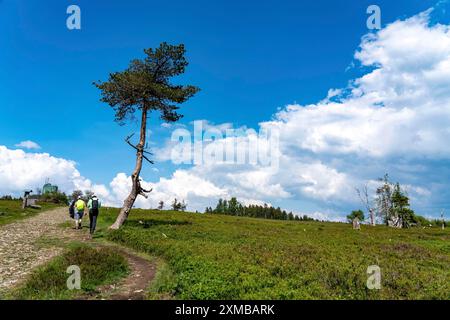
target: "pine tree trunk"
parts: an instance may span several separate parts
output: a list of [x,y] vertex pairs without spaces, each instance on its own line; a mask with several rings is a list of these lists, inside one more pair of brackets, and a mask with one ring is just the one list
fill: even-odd
[[129,196],[125,199],[124,203],[116,220],[110,228],[116,230],[120,228],[126,220],[132,208],[137,197],[141,193],[140,186],[140,172],[141,172],[144,153],[144,148],[146,140],[146,130],[147,114],[147,110],[144,108],[142,112],[141,126],[140,131],[140,140],[137,146],[136,161],[135,168],[131,176],[132,182],[132,188]]

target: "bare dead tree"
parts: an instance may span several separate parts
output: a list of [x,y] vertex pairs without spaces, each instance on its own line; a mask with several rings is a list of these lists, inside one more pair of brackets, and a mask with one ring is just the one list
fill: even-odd
[[355,188],[356,191],[359,198],[361,202],[365,207],[369,215],[371,221],[371,225],[375,227],[375,210],[372,205],[369,196],[367,184],[363,186],[362,190],[358,189],[360,188]]
[[390,182],[388,174],[385,174],[383,178],[377,179],[383,184],[376,189],[376,211],[379,216],[383,219],[386,226],[396,222],[392,220],[393,216],[393,206],[392,197],[395,186]]

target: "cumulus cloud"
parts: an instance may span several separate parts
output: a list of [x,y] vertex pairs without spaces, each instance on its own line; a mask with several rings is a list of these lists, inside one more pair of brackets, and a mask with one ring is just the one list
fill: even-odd
[[[179,201],[185,200],[192,210],[203,210],[206,206],[210,204],[210,199],[213,199],[227,196],[226,190],[217,187],[207,180],[192,174],[184,170],[176,170],[170,178],[160,178],[159,182],[151,183],[144,180],[140,184],[146,189],[152,189],[148,199],[141,197],[138,198],[135,205],[142,208],[154,208],[158,205],[159,201],[163,201],[168,208],[176,197]],[[124,173],[118,173],[110,184],[111,195],[107,200],[114,205],[120,205],[128,195],[131,189],[131,178]]]
[[41,147],[37,143],[30,140],[25,140],[27,141],[23,141],[15,145],[15,146],[19,148],[30,149],[41,149]]
[[374,69],[362,77],[351,82],[349,87],[341,91],[331,90],[328,97],[340,94],[340,100],[334,102],[327,99],[317,104],[304,106],[291,105],[275,115],[276,120],[263,124],[279,128],[284,141],[291,147],[316,153],[341,154],[352,154],[371,157],[383,157],[394,156],[446,158],[450,158],[450,146],[447,142],[450,136],[450,34],[448,26],[439,24],[432,26],[428,25],[430,10],[403,21],[396,21],[377,33],[366,35],[354,57],[363,65]]
[[302,216],[306,215],[311,218],[321,221],[341,222],[345,222],[346,221],[346,217],[341,215],[336,214],[335,212],[330,212],[324,211],[322,212],[315,211],[306,213],[300,212],[293,212],[294,214],[298,216]]
[[5,146],[0,146],[0,194],[17,194],[26,189],[35,189],[41,187],[48,177],[53,184],[58,185],[61,190],[68,192],[78,189],[85,190],[89,189],[94,191],[103,196],[108,196],[108,191],[105,186],[94,184],[88,179],[82,176],[76,168],[76,162],[67,159],[54,157],[47,153],[29,153],[22,150],[13,150],[9,149]]
[[0,193],[14,193],[22,190],[41,186],[47,177],[51,177],[53,181],[65,188],[72,186],[75,179],[79,179],[79,173],[75,168],[75,163],[67,160],[53,157],[46,153],[28,153],[22,150],[10,150],[4,146],[0,146]]

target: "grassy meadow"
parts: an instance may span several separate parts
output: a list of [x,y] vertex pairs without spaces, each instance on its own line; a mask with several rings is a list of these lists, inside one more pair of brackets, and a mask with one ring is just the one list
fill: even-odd
[[[98,286],[113,283],[127,274],[128,270],[128,265],[126,259],[120,254],[109,248],[94,248],[84,245],[77,244],[65,250],[64,254],[55,258],[47,264],[38,268],[28,277],[24,284],[15,289],[6,296],[10,299],[29,300],[52,300],[73,299],[83,294],[87,294],[95,290]],[[81,271],[81,291],[77,290],[69,290],[67,287],[67,279],[69,275],[66,269],[72,265],[79,266]]]
[[41,209],[36,209],[30,208],[22,209],[22,201],[18,200],[0,200],[0,226],[6,224],[19,220],[27,218],[37,214],[43,211],[61,207],[61,204],[57,204],[44,202],[40,203],[36,203],[41,206]]
[[[261,219],[164,211],[135,209],[122,229],[110,232],[105,229],[114,221],[119,209],[103,208],[100,215],[100,227],[96,237],[110,240],[163,259],[164,265],[160,270],[150,290],[150,298],[171,297],[181,299],[450,299],[450,231],[437,228],[416,228],[400,230],[379,226],[363,226],[361,231],[352,230],[349,224],[266,220]],[[381,269],[381,290],[370,290],[366,288],[367,268],[371,265],[378,265]]]

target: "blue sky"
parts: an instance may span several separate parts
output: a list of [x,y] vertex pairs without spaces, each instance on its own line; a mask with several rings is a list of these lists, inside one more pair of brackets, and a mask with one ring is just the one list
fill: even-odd
[[[0,121],[0,144],[12,150],[19,141],[32,140],[40,145],[42,149],[26,152],[47,153],[53,157],[74,160],[81,175],[98,184],[108,185],[120,171],[129,174],[134,164],[134,155],[123,141],[125,136],[137,129],[137,123],[121,127],[113,122],[113,112],[109,107],[99,102],[99,92],[91,83],[96,80],[105,80],[109,72],[123,70],[131,59],[141,57],[144,48],[157,46],[162,41],[185,44],[190,64],[185,75],[176,81],[197,85],[203,90],[181,108],[184,117],[180,122],[186,125],[195,120],[203,119],[215,124],[232,123],[234,127],[246,126],[257,129],[260,123],[272,119],[279,109],[291,104],[305,105],[314,104],[326,97],[330,88],[345,88],[350,80],[359,78],[367,72],[367,68],[351,67],[355,52],[361,43],[361,37],[369,32],[366,26],[366,8],[373,3],[381,6],[383,27],[399,19],[406,19],[435,5],[436,1],[417,0],[399,1],[253,1],[108,1],[42,1],[32,0],[22,1],[2,0],[0,4],[0,102],[2,111]],[[276,198],[267,200],[294,210],[346,210],[351,205],[337,204],[331,199],[305,200],[294,195],[283,200]],[[169,179],[178,167],[167,161],[158,161],[155,166],[157,171],[148,166],[141,172],[146,181],[154,182],[163,177]],[[66,27],[66,7],[71,4],[79,4],[82,14],[82,30],[69,31]],[[150,118],[151,141],[161,148],[170,135],[155,116]],[[449,161],[445,156],[435,160],[445,168]],[[448,23],[448,15],[441,12],[440,23]],[[375,180],[383,169],[373,171]],[[323,162],[332,163],[329,154]],[[448,205],[448,201],[440,199],[442,204]],[[423,158],[413,164],[423,163]]]

